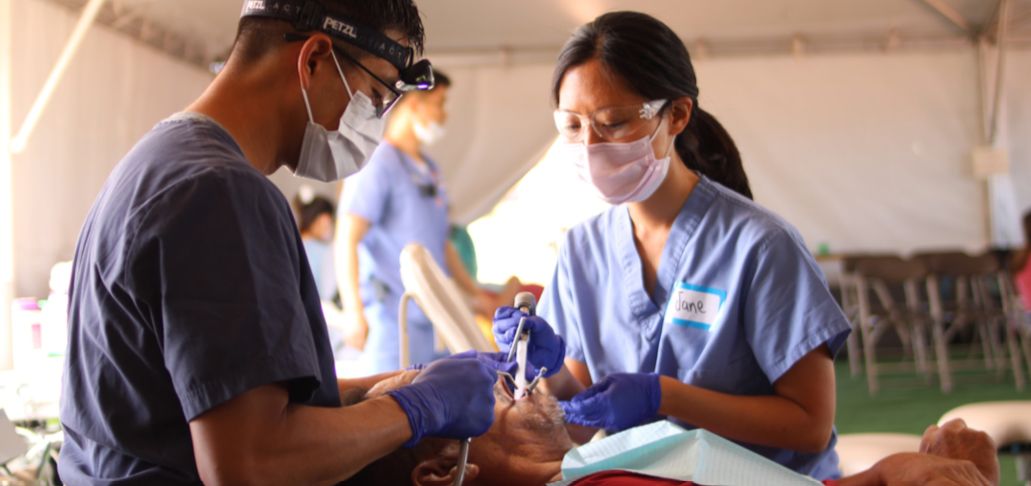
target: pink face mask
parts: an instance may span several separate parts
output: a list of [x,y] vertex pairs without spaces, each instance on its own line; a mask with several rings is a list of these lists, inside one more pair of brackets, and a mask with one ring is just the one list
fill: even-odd
[[666,156],[662,159],[657,159],[651,145],[664,123],[660,123],[659,127],[653,135],[631,143],[602,143],[587,145],[580,143],[563,143],[556,146],[559,151],[560,156],[572,163],[580,179],[592,187],[598,197],[611,204],[618,204],[643,201],[649,198],[661,184],[668,172],[673,145],[672,141]]

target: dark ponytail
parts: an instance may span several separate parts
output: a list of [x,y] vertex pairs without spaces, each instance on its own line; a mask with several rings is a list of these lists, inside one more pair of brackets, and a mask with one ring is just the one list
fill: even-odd
[[676,138],[675,149],[687,167],[751,199],[752,195],[739,153],[732,138],[714,117],[700,108],[697,103],[698,91],[694,70],[687,50],[681,39],[665,24],[646,14],[626,11],[608,13],[577,29],[561,51],[553,77],[553,101],[557,106],[562,82],[567,71],[596,58],[612,75],[620,77],[637,94],[649,100],[690,97],[694,102],[691,118],[685,130]]

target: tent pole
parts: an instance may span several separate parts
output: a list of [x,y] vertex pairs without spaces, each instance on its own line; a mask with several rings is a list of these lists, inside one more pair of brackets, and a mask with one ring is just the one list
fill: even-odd
[[963,30],[966,34],[973,34],[974,30],[971,24],[957,11],[942,0],[921,0],[927,5],[931,7],[941,15]]
[[8,370],[13,368],[12,322],[12,302],[14,295],[13,210],[12,157],[9,147],[12,130],[11,122],[12,118],[12,28],[13,0],[0,0],[0,370]]
[[98,15],[106,0],[90,0],[84,9],[78,22],[61,55],[50,74],[17,135],[10,143],[10,152],[17,154],[24,150],[31,135],[70,63]]
[[1005,59],[1007,51],[1008,30],[1008,24],[1010,16],[1010,6],[1011,2],[1008,0],[1000,0],[998,20],[997,28],[998,34],[996,41],[997,54],[996,59],[996,79],[993,105],[992,108],[991,121],[987,143],[992,147],[996,144],[999,124],[1001,104],[1005,87]]

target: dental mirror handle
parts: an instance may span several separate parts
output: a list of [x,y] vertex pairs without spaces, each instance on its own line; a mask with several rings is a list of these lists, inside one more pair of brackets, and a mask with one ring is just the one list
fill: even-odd
[[456,477],[453,484],[455,486],[462,486],[466,472],[466,467],[468,459],[469,450],[471,438],[468,438],[460,441],[459,460],[457,466]]

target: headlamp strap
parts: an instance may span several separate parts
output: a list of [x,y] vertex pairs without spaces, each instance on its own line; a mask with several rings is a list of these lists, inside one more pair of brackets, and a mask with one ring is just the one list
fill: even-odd
[[390,62],[400,73],[409,67],[414,55],[413,50],[398,43],[382,33],[345,17],[326,12],[320,3],[312,0],[246,0],[240,17],[258,17],[275,19],[289,22],[301,32],[317,30],[352,44]]

